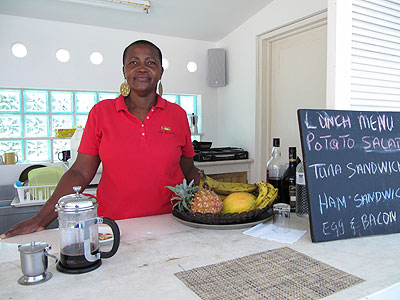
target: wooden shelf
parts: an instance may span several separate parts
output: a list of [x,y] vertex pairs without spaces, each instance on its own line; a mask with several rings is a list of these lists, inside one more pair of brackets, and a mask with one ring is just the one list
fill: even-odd
[[200,169],[204,170],[205,173],[211,177],[221,181],[230,182],[247,182],[251,177],[251,164],[253,163],[253,159],[244,159],[242,160],[229,160],[221,161],[199,162],[195,161],[195,166]]
[[247,177],[247,172],[231,172],[233,173],[215,174],[211,174],[207,175],[214,179],[223,182],[228,182],[243,183],[247,183],[248,178]]

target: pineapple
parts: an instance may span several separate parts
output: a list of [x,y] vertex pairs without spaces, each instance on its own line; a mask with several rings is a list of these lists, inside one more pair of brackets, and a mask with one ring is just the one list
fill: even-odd
[[173,207],[175,208],[176,207],[178,211],[189,211],[192,203],[192,199],[196,193],[199,189],[199,186],[193,186],[194,184],[194,180],[192,180],[188,186],[186,179],[184,179],[182,184],[177,185],[174,187],[170,186],[166,186],[166,188],[170,189],[171,191],[175,193],[176,196],[171,199],[172,204],[175,200],[176,201]]
[[203,188],[200,188],[198,192],[196,193],[194,198],[192,199],[192,203],[190,207],[190,212],[194,213],[197,212],[206,213],[210,213],[215,214],[221,212],[223,207],[223,202],[221,199],[214,191]]
[[223,203],[220,197],[214,192],[210,190],[197,186],[193,186],[194,182],[193,179],[188,186],[186,179],[184,179],[183,183],[174,187],[166,186],[177,195],[170,200],[173,201],[177,201],[174,205],[180,212],[189,211],[193,213],[199,212],[202,213],[210,213],[215,214],[221,212],[223,207]]

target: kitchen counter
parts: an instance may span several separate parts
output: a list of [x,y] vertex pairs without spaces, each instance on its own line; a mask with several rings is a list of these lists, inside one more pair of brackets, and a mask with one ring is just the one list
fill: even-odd
[[58,229],[53,229],[0,241],[0,299],[60,299],[185,299],[200,299],[174,275],[174,273],[245,256],[251,254],[282,247],[289,247],[346,272],[362,278],[364,282],[334,294],[324,299],[359,299],[386,288],[400,281],[400,257],[398,249],[400,242],[400,234],[374,236],[321,243],[312,243],[310,238],[308,220],[294,215],[291,219],[293,228],[308,231],[301,239],[293,244],[284,244],[241,234],[246,229],[225,230],[198,229],[184,225],[176,221],[171,214],[117,221],[122,232],[120,249],[114,257],[103,260],[102,266],[96,270],[85,274],[73,275],[59,273],[55,268],[54,260],[49,258],[49,271],[53,273],[53,278],[46,282],[35,286],[22,286],[17,283],[18,278],[22,276],[17,245],[34,241],[46,242],[53,245],[52,254],[59,255]]

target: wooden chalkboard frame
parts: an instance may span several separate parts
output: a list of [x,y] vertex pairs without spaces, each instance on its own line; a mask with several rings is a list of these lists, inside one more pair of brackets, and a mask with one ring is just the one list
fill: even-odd
[[311,238],[313,242],[318,242],[335,240],[381,234],[400,233],[400,112],[352,111],[304,109],[298,109],[298,120],[302,149],[307,190],[309,197],[309,211]]

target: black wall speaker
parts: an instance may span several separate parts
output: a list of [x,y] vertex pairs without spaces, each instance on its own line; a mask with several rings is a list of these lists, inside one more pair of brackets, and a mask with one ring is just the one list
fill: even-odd
[[225,50],[221,48],[214,48],[212,49],[208,49],[207,68],[207,81],[209,86],[214,87],[221,87],[226,85],[226,61]]

